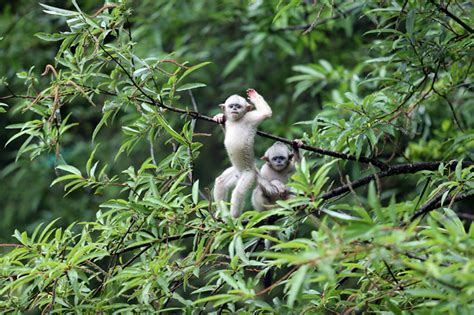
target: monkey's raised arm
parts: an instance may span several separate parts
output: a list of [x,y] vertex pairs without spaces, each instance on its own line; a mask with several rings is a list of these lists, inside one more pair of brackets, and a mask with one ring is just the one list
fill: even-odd
[[248,97],[251,102],[255,105],[255,110],[247,113],[249,119],[254,120],[252,121],[260,122],[272,116],[272,110],[271,108],[261,95],[260,95],[253,89],[248,89],[247,92]]

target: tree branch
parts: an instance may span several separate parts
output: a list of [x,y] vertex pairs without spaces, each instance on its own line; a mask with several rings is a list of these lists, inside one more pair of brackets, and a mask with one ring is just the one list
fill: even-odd
[[189,233],[185,233],[176,235],[172,235],[167,237],[151,240],[147,243],[143,243],[138,245],[134,245],[126,248],[120,251],[115,253],[115,255],[120,255],[126,252],[132,251],[136,249],[148,246],[150,246],[156,243],[170,242],[173,241],[187,238],[196,236],[195,235],[195,233],[191,232]]
[[[434,197],[427,202],[422,206],[420,208],[410,219],[411,222],[421,216],[425,215],[431,211],[441,207],[442,206],[441,201],[442,197],[447,190],[443,190]],[[445,203],[456,202],[463,200],[469,197],[474,196],[474,190],[468,192],[452,196],[448,196],[445,201]]]
[[[327,200],[332,198],[343,194],[353,189],[366,185],[377,178],[382,178],[402,174],[409,174],[424,170],[428,170],[432,171],[437,170],[441,163],[446,163],[448,167],[453,168],[455,167],[458,161],[453,160],[448,162],[442,161],[429,162],[409,163],[405,163],[392,166],[385,170],[372,174],[349,183],[330,190],[331,191],[326,192],[322,197],[323,200]],[[474,163],[469,161],[462,161],[463,167],[468,167],[474,165]]]
[[293,25],[285,27],[273,29],[270,31],[274,32],[287,31],[304,30],[308,30],[310,31],[312,30],[317,26],[324,24],[332,20],[334,20],[345,16],[356,11],[357,11],[362,8],[362,5],[356,5],[344,11],[340,11],[336,14],[333,16],[317,21],[317,23],[312,23],[301,25]]
[[[356,156],[340,152],[331,151],[327,150],[317,147],[304,144],[298,148],[302,149],[323,155],[339,158],[345,160],[350,160],[359,162],[367,164],[371,164],[383,170],[389,169],[389,166],[383,162],[377,159],[372,158],[362,157],[357,158]],[[257,134],[263,137],[282,142],[291,145],[294,143],[293,140],[291,140],[264,132],[260,131],[257,131]]]
[[430,0],[430,2],[434,5],[442,12],[456,22],[461,26],[467,31],[472,34],[473,32],[474,34],[474,30],[462,20],[458,17],[452,13],[447,9],[447,6],[443,6],[440,2],[440,4],[437,4],[434,0]]
[[[345,160],[350,160],[359,162],[367,164],[371,164],[381,169],[389,169],[389,166],[385,163],[377,159],[373,158],[361,157],[357,158],[356,156],[346,153],[327,150],[317,147],[304,144],[299,148],[301,149],[328,156],[339,158]],[[194,119],[202,120],[218,124],[211,117],[204,115],[196,111],[185,110],[183,109],[167,106],[158,101],[154,100],[153,102],[147,99],[135,99],[138,101],[146,103],[160,107],[168,110],[174,112],[188,115]],[[288,139],[265,132],[261,131],[257,131],[257,135],[270,139],[286,143],[286,144],[293,145],[293,140]],[[128,98],[132,100],[134,99]]]

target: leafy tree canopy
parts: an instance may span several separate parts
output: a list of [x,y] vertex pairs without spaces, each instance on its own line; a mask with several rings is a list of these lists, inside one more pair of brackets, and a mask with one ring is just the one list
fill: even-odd
[[[0,17],[1,37],[0,121],[5,154],[0,157],[1,203],[3,208],[0,237],[0,308],[1,312],[88,313],[156,312],[198,314],[205,313],[404,313],[408,312],[470,314],[474,313],[474,208],[474,130],[472,2],[468,1],[410,0],[384,1],[181,1],[84,1],[18,2],[5,6]],[[271,104],[274,115],[261,126],[255,149],[259,155],[276,139],[290,144],[295,139],[303,139],[302,158],[289,184],[297,197],[279,202],[277,208],[262,212],[252,211],[250,202],[241,218],[234,219],[227,212],[217,213],[210,197],[213,179],[229,164],[222,143],[222,132],[210,117],[219,112],[218,104],[231,94],[243,94],[247,87],[255,88]],[[272,240],[273,246],[265,251],[264,240]]]

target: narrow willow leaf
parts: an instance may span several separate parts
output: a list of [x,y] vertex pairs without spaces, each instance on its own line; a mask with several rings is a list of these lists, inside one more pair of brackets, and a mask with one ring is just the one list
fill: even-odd
[[195,65],[187,69],[181,76],[177,81],[176,83],[178,83],[180,82],[186,77],[193,72],[211,63],[212,62],[202,62],[202,63]]
[[193,184],[192,189],[192,199],[194,204],[197,204],[199,200],[199,180],[198,180]]
[[[284,6],[280,9],[279,9],[277,13],[274,17],[272,21],[272,23],[274,23],[287,11],[291,8],[299,4],[300,0],[292,0]],[[279,1],[278,5],[276,6],[278,7],[283,3],[286,1]]]
[[75,167],[71,165],[58,165],[57,168],[61,170],[63,170],[67,172],[72,173],[81,177],[82,177],[80,170]]
[[413,36],[414,27],[415,23],[416,9],[412,9],[408,12],[406,20],[406,27],[408,35],[411,37]]
[[202,303],[204,303],[212,301],[220,300],[231,297],[232,299],[234,296],[230,294],[218,294],[214,295],[208,296],[204,298],[201,298],[193,302],[194,305]]
[[99,145],[98,143],[94,148],[89,157],[86,163],[86,172],[88,176],[91,176],[91,168],[94,156],[97,149]]
[[321,211],[327,214],[332,217],[348,221],[361,221],[361,219],[357,217],[352,216],[341,212],[334,211],[327,209],[322,208]]
[[237,66],[243,62],[248,55],[250,51],[247,49],[241,48],[237,54],[228,62],[222,73],[223,76],[226,77],[237,68]]
[[294,275],[290,281],[290,289],[288,295],[288,303],[290,307],[293,307],[298,295],[302,288],[308,269],[308,265],[302,265],[295,273]]
[[239,287],[236,281],[232,277],[227,274],[223,272],[221,272],[220,271],[219,276],[232,287],[237,290]]
[[41,6],[46,9],[44,12],[49,14],[56,15],[64,16],[68,17],[80,15],[80,13],[79,12],[62,9],[44,4],[42,3],[40,3]]
[[77,179],[81,178],[81,177],[75,174],[68,174],[70,175],[65,175],[57,178],[51,183],[50,187],[51,187],[60,182],[70,179]]
[[183,145],[187,145],[186,139],[183,137],[171,127],[166,120],[162,115],[158,113],[155,117],[156,117],[162,127],[176,140]]
[[198,88],[207,86],[206,84],[200,83],[187,83],[182,85],[178,88],[175,90],[178,92],[195,89]]
[[41,32],[39,32],[35,34],[35,36],[43,40],[48,41],[60,41],[64,39],[65,37],[64,35],[58,34],[52,34]]

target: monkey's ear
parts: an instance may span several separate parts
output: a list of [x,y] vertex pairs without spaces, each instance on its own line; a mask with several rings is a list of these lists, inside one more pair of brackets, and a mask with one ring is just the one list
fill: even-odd
[[293,159],[294,155],[294,153],[289,153],[288,158],[289,160]]
[[246,107],[247,111],[250,111],[254,109],[254,106],[252,104],[248,103],[247,102]]
[[269,160],[267,156],[262,156],[261,159],[267,162],[269,162]]
[[223,110],[225,109],[225,105],[226,104],[222,103],[218,105],[220,106],[219,107]]

